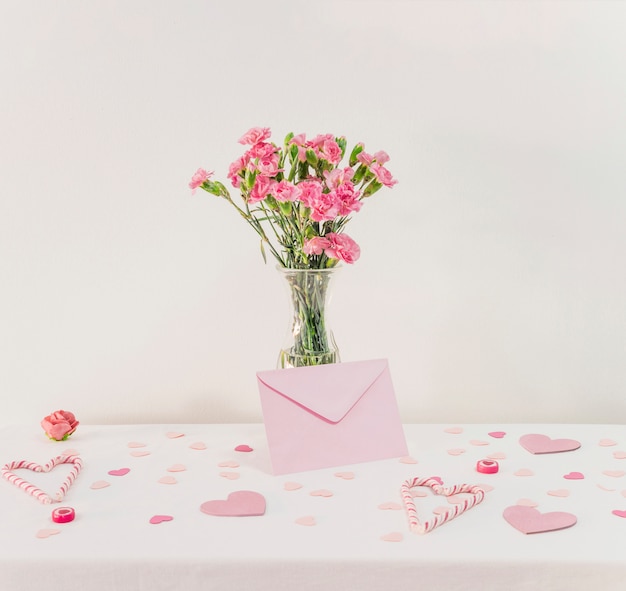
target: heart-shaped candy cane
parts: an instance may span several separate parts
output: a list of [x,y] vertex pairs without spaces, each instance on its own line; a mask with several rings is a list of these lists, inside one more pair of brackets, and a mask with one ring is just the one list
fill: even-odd
[[[54,502],[61,502],[82,468],[82,461],[79,457],[71,455],[62,455],[51,459],[48,463],[43,466],[34,462],[29,462],[24,460],[9,462],[2,468],[1,473],[3,477],[37,499],[44,504],[50,504]],[[27,469],[36,472],[48,473],[55,467],[61,464],[73,464],[73,468],[64,481],[59,489],[55,494],[54,499],[40,489],[14,473],[13,470],[22,469]]]
[[[415,478],[405,481],[401,488],[402,498],[407,512],[411,531],[418,533],[427,533],[446,522],[451,520],[483,501],[485,493],[483,489],[476,485],[460,484],[449,487],[442,486],[437,479],[430,477],[428,478]],[[461,493],[468,493],[472,496],[455,505],[444,513],[437,515],[429,521],[421,522],[418,518],[412,494],[411,489],[418,486],[425,486],[431,488],[435,494],[448,497]]]

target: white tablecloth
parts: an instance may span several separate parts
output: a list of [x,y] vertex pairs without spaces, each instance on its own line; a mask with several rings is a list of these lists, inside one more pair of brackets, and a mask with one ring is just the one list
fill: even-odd
[[[44,463],[67,450],[77,451],[85,466],[61,505],[74,507],[77,517],[72,523],[57,525],[50,520],[54,505],[44,505],[7,481],[0,481],[0,589],[8,591],[75,588],[82,591],[237,590],[319,590],[323,589],[396,590],[416,589],[500,591],[626,589],[626,519],[612,513],[626,510],[626,459],[626,426],[616,425],[461,425],[449,432],[452,425],[404,425],[413,465],[394,459],[277,477],[272,476],[263,426],[258,424],[158,425],[81,426],[69,442],[49,442],[36,426],[0,426],[0,465],[22,459]],[[490,489],[482,503],[424,536],[410,531],[405,510],[379,508],[383,503],[401,503],[400,488],[405,479],[437,475],[447,484],[486,484]],[[577,524],[565,530],[526,535],[510,526],[502,516],[503,510],[524,498],[537,502],[540,512],[565,511],[577,515]],[[202,502],[224,498],[235,490],[253,490],[264,495],[268,506],[263,517],[217,517],[200,512]],[[535,456],[519,445],[520,435],[539,432],[553,438],[572,438],[581,442],[580,450]],[[49,474],[19,473],[48,492],[54,492],[70,468],[62,465]],[[437,506],[451,506],[445,499],[431,495],[414,499],[419,513],[425,520]],[[490,475],[476,473],[476,462],[493,454],[500,457],[500,473]],[[151,525],[153,515],[170,515],[173,520]],[[295,521],[304,516],[315,517],[315,526],[301,525]],[[59,533],[43,539],[36,536],[43,529],[59,529]],[[584,479],[568,480],[563,477],[573,471],[583,473]],[[131,468],[125,476],[112,476],[109,470]],[[402,533],[401,541],[385,541],[384,535]],[[233,450],[242,443],[254,448],[251,453]],[[174,476],[176,484],[159,483],[162,476]],[[507,432],[500,440],[487,434],[495,430]],[[185,465],[185,471],[168,472],[175,463]],[[329,490],[333,496],[311,496],[311,492]],[[286,490],[285,483],[300,483],[301,488]],[[207,445],[205,450],[189,447],[198,441]],[[98,480],[110,484],[104,488],[91,488]],[[335,475],[340,472],[353,472],[352,479]],[[138,451],[150,452],[138,458],[130,454]],[[232,460],[238,467],[218,466]],[[167,437],[167,432],[184,434],[176,438]],[[531,471],[533,475],[515,475],[521,470]]]

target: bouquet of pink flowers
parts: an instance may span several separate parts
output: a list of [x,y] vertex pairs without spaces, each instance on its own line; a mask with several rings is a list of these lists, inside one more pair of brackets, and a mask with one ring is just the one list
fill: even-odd
[[251,128],[238,142],[249,147],[241,157],[231,164],[227,175],[233,187],[238,189],[242,198],[241,205],[236,204],[224,184],[211,178],[213,173],[201,168],[196,171],[189,185],[192,190],[199,188],[229,201],[261,237],[261,251],[265,261],[267,247],[282,267],[296,269],[321,269],[334,267],[340,261],[351,264],[360,257],[360,249],[357,243],[343,231],[351,216],[360,210],[364,200],[383,187],[391,187],[397,182],[385,166],[390,157],[382,150],[372,154],[365,152],[363,144],[359,142],[351,152],[347,166],[340,165],[346,151],[346,138],[325,134],[307,140],[304,134],[288,134],[281,147],[269,141],[270,128]]

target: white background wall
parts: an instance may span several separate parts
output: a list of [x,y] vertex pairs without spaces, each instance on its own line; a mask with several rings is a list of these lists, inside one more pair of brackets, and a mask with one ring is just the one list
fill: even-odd
[[369,151],[386,150],[399,185],[374,196],[347,228],[362,248],[362,258],[338,278],[334,299],[335,331],[344,361],[388,357],[400,407],[405,422],[626,422],[626,34],[626,2],[368,1],[276,2],[13,0],[0,7],[0,387],[2,422],[35,422],[57,407],[73,410],[83,422],[244,422],[261,420],[254,371],[274,367],[286,324],[286,298],[273,264],[263,265],[255,234],[225,203],[201,191],[191,196],[186,183],[200,165],[225,178],[228,164],[243,152],[236,140],[251,126],[270,126],[278,142],[289,132],[345,134],[351,146],[361,140]]

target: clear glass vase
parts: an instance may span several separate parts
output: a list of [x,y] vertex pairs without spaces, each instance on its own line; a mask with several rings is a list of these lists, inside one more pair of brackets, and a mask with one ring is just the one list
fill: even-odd
[[336,363],[340,362],[339,351],[328,323],[328,309],[331,299],[331,289],[334,278],[339,269],[337,267],[326,269],[293,269],[278,267],[286,283],[289,306],[289,318],[288,329],[278,359],[277,368],[288,368]]

